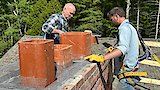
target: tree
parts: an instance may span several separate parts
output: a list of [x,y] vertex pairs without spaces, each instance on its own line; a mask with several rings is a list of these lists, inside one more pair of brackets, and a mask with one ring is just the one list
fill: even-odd
[[31,10],[31,13],[29,15],[28,22],[27,22],[30,26],[28,32],[27,30],[27,34],[32,35],[42,35],[42,31],[41,28],[43,24],[49,17],[50,16],[52,15],[50,14],[56,13],[60,13],[61,9],[62,11],[60,3],[59,4],[58,0],[39,0],[37,1],[36,1]]
[[4,22],[8,21],[7,22],[9,29],[11,27],[19,30],[19,33],[22,35],[23,34],[21,26],[22,26],[22,23],[25,23],[27,19],[26,19],[28,16],[29,8],[30,10],[29,2],[26,1],[28,0],[15,0],[11,2],[7,2],[8,10],[9,12],[8,13],[3,15],[4,19]]
[[27,14],[29,11],[29,2],[26,0],[2,0],[1,2],[0,0],[1,7],[0,11],[3,11],[1,12],[0,13],[0,27],[1,25],[0,30],[1,34],[0,36],[0,40],[3,40],[0,43],[0,44],[2,47],[0,48],[4,53],[0,53],[2,54],[2,56],[7,50],[8,49],[16,43],[20,36],[19,34],[23,35],[22,34],[22,27],[21,29],[22,22],[26,22],[27,19],[26,19],[28,15]]
[[132,0],[131,4],[132,2],[133,4],[131,6],[130,18],[133,23],[137,23],[136,22],[138,23],[134,25],[137,25],[137,31],[138,29],[143,37],[148,37],[152,35],[154,32],[155,34],[154,29],[155,31],[154,26],[154,20],[155,22],[153,15],[151,15],[155,13],[152,13],[156,10],[154,5],[151,4],[149,0],[145,1],[147,0],[137,0],[139,1],[135,0]]
[[140,12],[139,1],[140,0],[138,0],[137,9],[138,9],[137,12],[137,31],[139,31],[139,20],[140,14],[139,16]]
[[131,5],[130,0],[125,1],[127,2],[126,14],[126,18],[129,19],[129,15],[130,5]]
[[156,32],[155,39],[157,39],[158,32],[159,20],[160,8],[160,0],[159,1],[159,8],[157,18],[156,28]]
[[76,0],[78,1],[73,0],[69,0],[70,2],[74,2],[75,5],[77,9],[76,16],[74,16],[73,20],[70,20],[75,23],[77,24],[72,28],[71,28],[72,30],[81,31],[88,30],[92,30],[93,32],[100,33],[101,29],[102,29],[103,13],[101,11],[99,6],[98,5],[100,2],[100,0],[84,0],[80,1]]
[[110,10],[112,5],[116,5],[111,3],[114,2],[114,1],[118,3],[116,0],[111,1],[107,0],[81,0],[83,1],[75,0],[68,0],[68,2],[73,2],[77,9],[76,15],[74,16],[72,20],[70,20],[71,29],[74,30],[79,31],[90,30],[95,33],[100,34],[103,36],[109,35],[111,34],[107,32],[111,32],[111,27],[112,29],[113,31],[113,26],[112,28],[110,23],[109,20],[106,20],[107,16],[107,11],[109,11]]

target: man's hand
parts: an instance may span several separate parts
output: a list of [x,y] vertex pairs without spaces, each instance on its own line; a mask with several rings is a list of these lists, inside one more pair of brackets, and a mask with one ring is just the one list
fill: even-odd
[[104,62],[104,56],[102,55],[97,55],[94,54],[87,56],[83,59],[86,60],[87,60],[91,62],[95,61],[100,62]]
[[54,29],[52,32],[52,33],[56,33],[63,34],[64,32],[63,31],[58,29]]

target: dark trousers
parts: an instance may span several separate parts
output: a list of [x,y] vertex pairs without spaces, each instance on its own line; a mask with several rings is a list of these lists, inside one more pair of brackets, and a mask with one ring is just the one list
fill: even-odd
[[[54,39],[54,44],[60,44],[59,35],[58,33],[53,33],[49,34],[46,34],[46,39]],[[57,36],[58,36],[58,37],[57,38]]]

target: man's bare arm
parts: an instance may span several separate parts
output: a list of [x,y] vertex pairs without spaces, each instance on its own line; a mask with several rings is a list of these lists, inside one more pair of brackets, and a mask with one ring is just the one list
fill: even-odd
[[113,58],[118,57],[122,55],[122,52],[118,49],[114,49],[112,52],[108,53],[105,55],[104,54],[104,59],[107,60],[109,60]]
[[58,29],[55,29],[51,32],[54,33],[59,33],[60,34],[65,33],[63,31]]

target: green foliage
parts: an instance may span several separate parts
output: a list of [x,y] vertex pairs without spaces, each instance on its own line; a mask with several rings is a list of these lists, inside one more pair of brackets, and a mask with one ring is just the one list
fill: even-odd
[[27,18],[27,14],[29,11],[29,2],[26,0],[9,0],[11,1],[5,0],[1,0],[0,3],[0,8],[1,6],[0,12],[1,10],[0,15],[0,38],[1,42],[0,43],[1,43],[0,48],[1,46],[0,51],[1,51],[0,53],[0,57],[12,46],[18,41],[20,37],[19,36],[19,32],[22,32],[21,28],[21,24],[22,22],[26,22],[27,19],[24,18]]
[[13,44],[17,42],[18,39],[19,41],[19,37],[18,33],[19,35],[19,30],[18,29],[10,28],[12,27],[8,28],[4,31],[3,39],[8,45],[8,47],[12,47],[10,46],[15,45]]
[[9,29],[6,29],[4,33],[6,36],[10,36],[14,34],[16,34],[17,35],[19,31],[18,29],[11,28],[7,28]]
[[[155,17],[158,10],[158,7],[157,9],[153,2],[151,3],[150,3],[145,0],[139,0],[140,14],[139,20],[140,18],[139,24],[139,28],[141,33],[143,37],[149,37],[152,33],[152,35],[155,34],[155,29],[154,27],[156,26],[155,21],[156,21],[156,17]],[[138,1],[134,0],[136,1],[132,0],[132,3],[134,3],[131,7],[131,14],[130,19],[131,19],[130,21],[134,22],[136,26],[137,14],[137,9]],[[156,0],[152,0],[154,1]]]
[[19,40],[19,35],[18,37],[19,30],[17,29],[11,28],[11,27],[7,29],[3,32],[3,35],[0,39],[1,39],[0,44],[0,57],[11,47]]
[[79,22],[80,24],[78,28],[75,29],[79,31],[89,30],[93,30],[91,31],[95,32],[99,30],[101,30],[102,25],[103,15],[101,11],[99,10],[94,9],[96,8],[89,8],[88,10],[84,10],[81,12],[79,13],[84,16],[86,17],[84,17],[79,19]]
[[29,30],[28,29],[27,34],[32,35],[41,35],[42,31],[41,28],[44,22],[48,19],[51,14],[56,13],[60,13],[61,9],[62,11],[60,3],[59,4],[58,0],[49,0],[51,1],[45,0],[37,0],[35,4],[34,3],[30,13],[28,20],[28,24],[30,25]]
[[0,59],[3,55],[4,54],[5,54],[7,47],[7,43],[2,41],[0,41]]
[[102,24],[103,18],[103,13],[101,11],[99,5],[98,7],[98,3],[100,3],[100,0],[93,0],[95,1],[89,0],[84,0],[80,1],[76,0],[78,1],[74,0],[69,0],[70,2],[74,2],[75,7],[76,5],[77,10],[76,14],[73,19],[74,20],[71,20],[72,23],[69,24],[73,24],[73,22],[76,23],[76,25],[70,25],[74,27],[70,28],[73,30],[79,31],[92,30],[92,32],[100,33],[102,28],[103,22]]
[[112,0],[80,0],[82,1],[76,0],[68,0],[68,2],[73,2],[77,9],[76,15],[73,18],[70,22],[70,26],[71,30],[82,31],[87,30],[91,30],[95,33],[100,34],[103,36],[114,36],[113,33],[117,31],[109,21],[109,20],[105,19],[108,17],[106,16],[108,11],[115,6],[120,6],[121,4],[125,4],[121,6],[126,6],[124,1],[120,0],[122,1]]
[[117,35],[118,29],[117,28],[112,25],[114,24],[110,24],[112,23],[108,20],[105,20],[106,25],[105,23],[106,27],[105,25],[106,29],[105,33],[106,35],[104,36],[115,37]]
[[149,13],[144,13],[144,14],[140,16],[140,24],[141,22],[140,26],[143,28],[142,31],[143,32],[142,35],[144,35],[149,36],[151,31],[152,31],[151,22],[151,18],[149,17],[151,17]]

